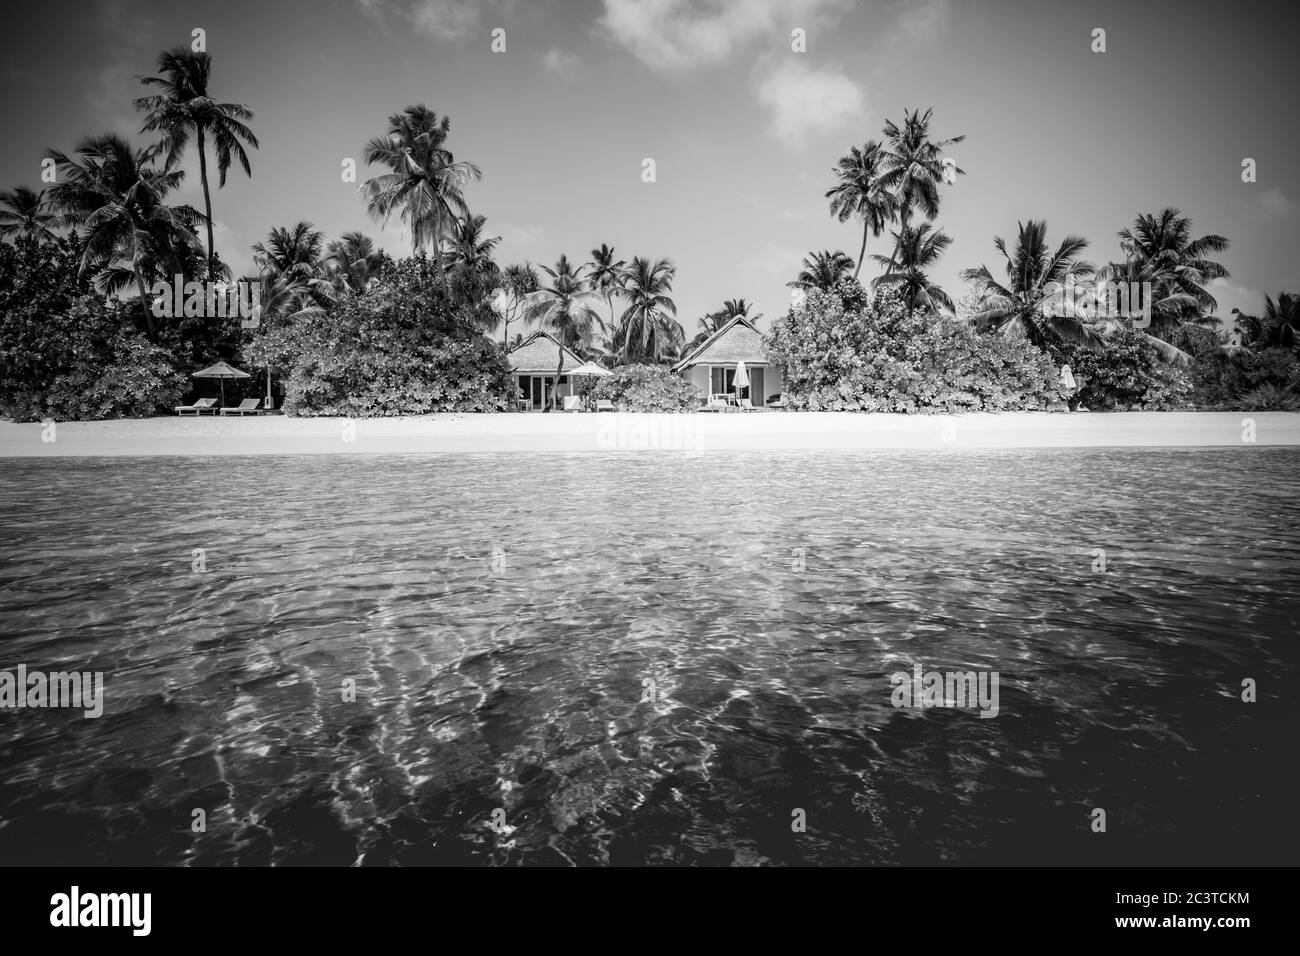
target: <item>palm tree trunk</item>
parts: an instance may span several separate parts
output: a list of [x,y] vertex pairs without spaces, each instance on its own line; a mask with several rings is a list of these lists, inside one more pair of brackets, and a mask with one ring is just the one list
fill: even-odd
[[552,390],[551,401],[551,408],[554,412],[558,407],[558,396],[559,382],[563,367],[564,361],[564,348],[561,335],[560,340],[559,362],[557,369],[555,380]]
[[140,296],[141,306],[144,311],[150,342],[157,343],[157,332],[153,312],[147,294],[147,290],[138,263],[133,263],[133,268]]
[[204,197],[208,246],[207,277],[210,282],[214,279],[214,243],[212,210],[206,164],[204,131],[200,126],[197,131],[196,143],[200,161],[200,176]]
[[857,280],[865,257],[865,251],[868,235],[868,223],[864,218],[863,237],[859,256],[857,266],[854,273],[854,279]]

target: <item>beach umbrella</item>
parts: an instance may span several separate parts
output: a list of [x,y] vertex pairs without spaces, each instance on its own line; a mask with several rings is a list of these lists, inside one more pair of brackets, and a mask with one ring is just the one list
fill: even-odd
[[749,386],[749,379],[746,367],[743,360],[737,364],[733,381],[733,389],[735,390],[738,404],[740,395],[740,390]]
[[1061,368],[1060,375],[1060,381],[1063,387],[1072,392],[1077,386],[1076,381],[1068,364],[1064,364]]
[[225,407],[224,392],[224,380],[229,379],[248,379],[250,375],[231,366],[223,361],[215,364],[192,374],[193,378],[214,378],[219,380],[221,392],[221,405]]
[[613,373],[592,361],[588,361],[574,369],[568,371],[565,373],[571,377],[585,376],[594,378],[607,376]]

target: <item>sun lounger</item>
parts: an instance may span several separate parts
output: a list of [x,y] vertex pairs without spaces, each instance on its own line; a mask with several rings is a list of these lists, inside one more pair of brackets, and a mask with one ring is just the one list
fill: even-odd
[[223,415],[229,414],[242,416],[246,414],[251,414],[260,415],[261,411],[259,407],[261,399],[251,398],[249,399],[244,399],[239,406],[221,408],[220,413]]
[[576,412],[581,411],[581,397],[576,395],[563,396],[563,412]]
[[758,410],[752,403],[751,399],[747,398],[739,399],[738,407],[743,411],[756,411]]
[[605,411],[612,412],[616,411],[615,407],[612,402],[613,401],[601,399],[596,401],[596,408],[597,412],[603,412]]
[[718,412],[725,411],[727,407],[727,403],[725,399],[717,396],[710,396],[701,410],[711,412]]
[[188,412],[198,415],[209,412],[215,415],[217,412],[217,399],[213,398],[201,398],[191,405],[185,406],[176,406],[174,409],[178,415],[183,415]]

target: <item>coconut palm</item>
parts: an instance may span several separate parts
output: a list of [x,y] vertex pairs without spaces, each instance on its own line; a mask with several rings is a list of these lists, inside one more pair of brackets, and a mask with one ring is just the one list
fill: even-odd
[[443,240],[444,256],[449,268],[464,268],[481,275],[490,276],[498,270],[492,256],[501,238],[486,235],[486,217],[482,215],[470,215],[456,220]]
[[37,239],[54,238],[58,220],[50,206],[44,191],[37,192],[26,186],[19,186],[12,190],[0,192],[0,237],[23,237]]
[[802,268],[796,280],[785,284],[791,288],[796,288],[808,291],[815,289],[829,291],[845,278],[849,278],[854,266],[853,260],[840,250],[833,252],[823,250],[804,257]]
[[962,275],[979,297],[979,308],[967,319],[975,327],[1014,336],[1023,336],[1040,348],[1052,352],[1062,345],[1073,343],[1095,345],[1100,335],[1076,315],[1061,315],[1052,307],[1062,286],[1090,278],[1094,273],[1094,267],[1077,257],[1088,246],[1085,238],[1068,236],[1053,253],[1047,243],[1046,222],[1031,221],[1018,225],[1019,235],[1014,255],[1008,253],[1004,240],[995,237],[994,245],[1006,260],[1007,282],[1003,284],[994,279],[986,266],[965,270]]
[[1226,268],[1208,256],[1228,249],[1229,240],[1222,236],[1212,234],[1196,238],[1192,237],[1192,221],[1175,208],[1168,207],[1156,214],[1142,214],[1137,217],[1132,227],[1121,230],[1119,236],[1127,260],[1147,269],[1160,278],[1160,286],[1152,291],[1157,298],[1178,294],[1190,296],[1193,300],[1183,312],[1183,317],[1188,320],[1213,314],[1219,306],[1206,286],[1215,279],[1230,277]]
[[1300,296],[1293,293],[1281,293],[1276,301],[1266,294],[1264,316],[1258,317],[1246,314],[1234,309],[1233,313],[1238,327],[1242,334],[1242,343],[1249,348],[1262,348],[1277,347],[1294,349],[1300,341]]
[[600,248],[591,250],[592,262],[591,280],[594,288],[605,298],[609,312],[609,326],[614,327],[614,315],[613,298],[621,293],[627,265],[624,260],[616,259],[614,248],[602,243]]
[[[588,346],[602,331],[602,321],[592,306],[600,300],[600,295],[591,288],[582,266],[575,266],[562,254],[554,268],[542,266],[546,279],[539,289],[526,297],[527,305],[523,317],[526,322],[536,322],[544,329],[554,332],[561,345],[570,348]],[[552,391],[552,408],[556,407],[559,380],[563,372],[564,362],[564,348],[560,348],[555,380],[556,387]]]
[[168,169],[176,164],[193,136],[198,153],[205,208],[209,275],[214,274],[214,247],[211,200],[207,167],[206,138],[211,137],[215,151],[220,187],[224,187],[230,166],[235,159],[250,177],[251,169],[245,146],[258,147],[258,140],[246,124],[254,115],[244,104],[215,102],[208,91],[211,69],[211,54],[179,47],[159,54],[156,67],[159,75],[139,78],[144,85],[160,88],[161,92],[136,99],[135,106],[147,114],[141,132],[161,132]]
[[[931,139],[930,126],[933,111],[928,108],[923,115],[917,110],[904,113],[904,122],[901,127],[888,119],[884,128],[885,142],[879,162],[878,183],[894,195],[901,236],[910,223],[913,211],[918,208],[929,221],[938,215],[940,200],[939,187],[944,175],[944,153],[949,147],[965,140],[965,134],[937,141]],[[964,174],[964,170],[953,165],[954,172]]]
[[876,281],[876,285],[894,288],[899,291],[907,308],[909,317],[919,308],[936,312],[943,311],[952,315],[955,311],[952,300],[945,291],[929,279],[928,274],[953,240],[941,230],[935,230],[926,222],[918,227],[905,226],[895,236],[895,251],[892,257],[877,255],[872,257],[884,267],[884,272]]
[[[1190,362],[1190,355],[1173,344],[1175,340],[1184,341],[1188,338],[1183,332],[1190,327],[1213,329],[1219,325],[1218,317],[1201,313],[1198,295],[1180,290],[1184,287],[1183,280],[1166,261],[1156,258],[1143,261],[1130,257],[1124,263],[1110,263],[1097,271],[1098,286],[1090,298],[1098,315],[1093,321],[1094,326],[1107,333],[1130,327],[1141,337],[1149,341],[1167,361],[1182,363]],[[1138,303],[1132,300],[1132,289],[1140,290],[1141,304],[1149,324],[1144,328],[1134,327],[1133,316],[1115,316],[1108,314],[1108,303],[1102,301],[1101,283],[1112,283],[1127,290],[1129,310],[1136,310]]]
[[630,304],[618,319],[613,346],[625,363],[636,360],[658,362],[678,354],[686,336],[676,317],[676,306],[670,295],[677,268],[667,258],[654,261],[641,257],[634,257],[625,276],[623,294]]
[[883,151],[881,145],[869,139],[861,149],[855,146],[841,158],[834,170],[839,182],[824,194],[830,201],[830,211],[841,223],[855,217],[861,219],[863,224],[863,237],[854,278],[858,277],[865,255],[868,235],[880,236],[898,212],[899,200],[881,182]]
[[498,294],[494,305],[502,323],[503,343],[508,348],[514,348],[509,343],[509,327],[511,323],[525,314],[528,304],[527,297],[539,289],[538,277],[529,263],[511,265],[502,270],[498,278]]
[[328,244],[323,262],[328,277],[338,293],[349,291],[355,295],[365,291],[369,284],[378,274],[385,259],[384,253],[376,248],[372,240],[362,233],[354,231],[345,234]]
[[293,315],[314,306],[327,304],[336,298],[337,287],[325,273],[322,254],[324,234],[308,221],[300,221],[291,227],[273,227],[265,242],[256,243],[252,248],[255,261],[261,274],[263,310],[264,315]]
[[421,103],[389,117],[389,129],[385,135],[371,139],[365,146],[366,163],[386,165],[390,171],[367,180],[362,187],[369,213],[383,223],[397,210],[410,234],[414,251],[432,245],[436,266],[442,270],[441,240],[456,219],[470,217],[464,196],[464,187],[472,180],[482,179],[481,170],[472,163],[455,160],[446,143],[450,130],[449,117],[439,117]]
[[103,294],[119,294],[134,284],[139,296],[149,335],[156,340],[157,331],[147,289],[155,279],[185,273],[186,257],[198,243],[193,224],[205,217],[188,205],[168,205],[164,198],[183,182],[183,171],[156,168],[157,146],[138,150],[116,133],[83,138],[74,149],[75,158],[53,149],[49,153],[55,161],[58,181],[49,191],[50,207],[64,223],[79,230],[84,243],[80,271],[97,270],[92,283]]

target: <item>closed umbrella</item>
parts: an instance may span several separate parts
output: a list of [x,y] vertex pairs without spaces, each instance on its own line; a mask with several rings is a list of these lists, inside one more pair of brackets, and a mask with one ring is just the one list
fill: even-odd
[[219,380],[221,392],[221,405],[225,407],[224,392],[224,380],[229,379],[248,379],[250,375],[231,366],[223,361],[215,364],[192,374],[193,378],[214,378]]
[[610,375],[612,372],[593,362],[589,361],[567,372],[570,377],[579,377],[583,376],[596,378]]
[[738,404],[740,396],[740,390],[749,386],[749,379],[746,367],[743,360],[738,362],[733,381],[733,389],[735,390]]

